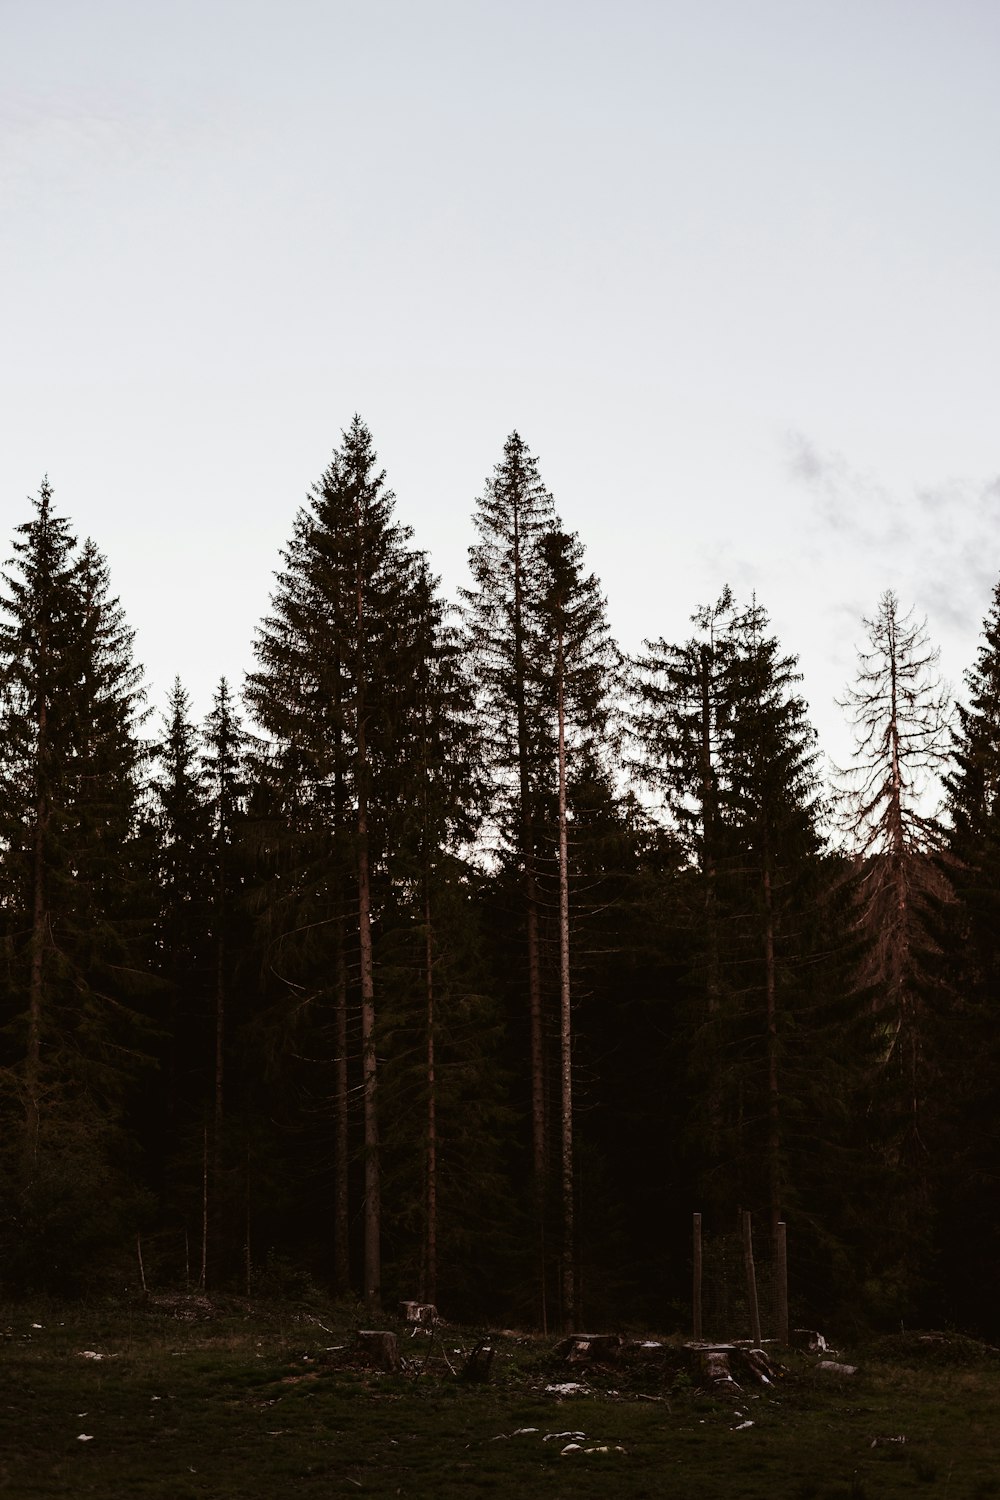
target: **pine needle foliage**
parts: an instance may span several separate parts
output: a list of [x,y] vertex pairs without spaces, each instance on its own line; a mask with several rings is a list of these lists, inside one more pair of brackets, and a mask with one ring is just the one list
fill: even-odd
[[[110,594],[108,566],[92,541],[79,546],[66,519],[56,514],[47,481],[33,504],[34,516],[17,528],[0,604],[0,733],[5,747],[0,770],[0,874],[5,974],[2,1108],[5,1119],[6,1200],[44,1238],[54,1223],[53,1184],[91,1182],[109,1202],[108,1225],[124,1187],[116,1178],[125,1144],[120,1128],[138,1076],[148,1062],[148,1033],[139,1009],[148,990],[143,963],[143,883],[134,841],[144,751],[138,734],[143,718],[141,672],[132,659],[133,638],[118,600]],[[37,1277],[39,1240],[21,1240],[16,1259]]]

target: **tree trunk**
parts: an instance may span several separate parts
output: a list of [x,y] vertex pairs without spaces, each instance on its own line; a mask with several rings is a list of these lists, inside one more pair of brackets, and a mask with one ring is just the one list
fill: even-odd
[[32,927],[28,1027],[25,1080],[26,1135],[25,1142],[27,1161],[32,1164],[36,1160],[39,1144],[41,1077],[41,1037],[44,1003],[44,984],[45,952],[48,934],[49,918],[46,901],[46,843],[48,823],[48,804],[43,788],[47,755],[47,706],[43,697],[39,705],[36,768],[38,787],[34,833]]
[[521,856],[524,878],[530,1031],[533,1196],[537,1223],[540,1266],[540,1320],[543,1331],[547,1330],[546,1293],[547,1274],[545,1238],[545,1207],[548,1158],[545,1089],[544,1040],[538,918],[538,895],[535,868],[535,834],[529,762],[523,611],[523,586],[519,511],[515,506],[513,539],[514,589],[514,678],[513,689],[517,720]]
[[216,996],[214,1052],[213,1109],[210,1170],[211,1182],[211,1256],[213,1277],[217,1276],[222,1251],[224,1226],[221,1221],[222,1139],[224,1112],[224,1056],[226,1001],[225,960],[225,905],[226,871],[224,847],[220,841],[218,872],[216,918],[218,926],[216,949]]
[[775,931],[772,885],[768,851],[765,847],[763,878],[765,928],[764,932],[767,1042],[767,1132],[767,1171],[769,1228],[772,1252],[777,1245],[782,1212],[780,1104],[778,1059],[778,1034],[776,988]]
[[425,879],[425,912],[426,1031],[427,1113],[426,1172],[426,1218],[423,1286],[421,1300],[434,1304],[437,1299],[437,1146],[436,1107],[435,1008],[433,978],[433,940],[429,889]]
[[[334,1262],[334,1286],[338,1296],[345,1297],[350,1289],[349,1144],[348,993],[348,972],[345,933],[347,883],[340,852],[345,831],[345,800],[343,746],[340,712],[335,718],[334,759],[334,835],[336,858],[337,906],[335,928],[334,1016],[335,1030],[334,1096],[334,1167],[335,1171],[333,1240]],[[338,649],[335,665],[337,707],[341,706],[341,657]]]
[[572,1070],[572,1015],[571,1010],[566,758],[563,639],[561,633],[557,645],[559,894],[560,976],[561,1148],[562,1250],[562,1316],[564,1329],[569,1334],[575,1325],[575,1249]]
[[335,1077],[334,1162],[335,1172],[334,1195],[334,1285],[338,1296],[346,1296],[350,1287],[349,1217],[349,1186],[348,1182],[349,1138],[348,1023],[348,981],[343,916],[339,911],[336,918],[335,987]]
[[367,1312],[379,1311],[381,1304],[380,1230],[381,1224],[379,1142],[376,1087],[377,1081],[369,849],[368,804],[367,797],[369,770],[365,691],[367,666],[364,649],[365,614],[364,609],[363,577],[359,570],[356,582],[357,618],[356,683],[357,730],[356,747],[357,857],[361,999],[364,1138],[364,1223],[363,1246],[364,1300]]

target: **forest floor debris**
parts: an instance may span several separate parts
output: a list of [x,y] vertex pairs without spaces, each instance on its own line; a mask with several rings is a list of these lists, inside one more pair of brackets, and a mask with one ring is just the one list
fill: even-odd
[[[300,1500],[350,1493],[459,1500],[490,1490],[552,1500],[566,1493],[568,1471],[574,1500],[608,1500],[608,1464],[614,1465],[614,1500],[669,1493],[704,1500],[729,1492],[745,1500],[840,1500],[863,1495],[899,1500],[917,1490],[931,1500],[982,1500],[999,1495],[995,1413],[1000,1405],[1000,1363],[987,1345],[908,1334],[900,1347],[880,1340],[849,1357],[859,1370],[849,1383],[816,1376],[820,1348],[782,1353],[780,1380],[746,1389],[735,1399],[700,1386],[681,1338],[623,1339],[610,1380],[607,1364],[578,1362],[569,1381],[555,1342],[516,1331],[486,1334],[453,1326],[447,1339],[452,1363],[404,1357],[396,1373],[367,1368],[355,1357],[356,1308],[332,1308],[310,1318],[280,1305],[233,1305],[209,1319],[177,1319],[154,1307],[100,1305],[70,1309],[2,1308],[6,1389],[0,1412],[0,1491],[42,1500],[70,1494],[141,1494],[145,1500],[205,1500],[206,1496],[261,1500],[292,1493]],[[462,1360],[484,1340],[496,1352],[489,1382],[470,1384],[460,1379]]]

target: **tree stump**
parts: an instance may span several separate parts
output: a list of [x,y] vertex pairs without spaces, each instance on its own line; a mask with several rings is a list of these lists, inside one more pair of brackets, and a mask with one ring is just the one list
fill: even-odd
[[438,1313],[435,1305],[412,1300],[400,1302],[400,1315],[407,1324],[430,1327],[438,1320]]
[[400,1356],[396,1334],[390,1331],[359,1330],[356,1335],[358,1351],[368,1364],[387,1373],[396,1373],[400,1368]]
[[731,1358],[737,1353],[733,1345],[686,1345],[693,1357],[697,1371],[703,1383],[709,1384],[716,1388],[740,1389],[732,1373]]
[[744,1381],[748,1376],[751,1381],[768,1386],[776,1384],[784,1372],[761,1348],[748,1344],[712,1344],[691,1342],[685,1345],[703,1384],[710,1384],[714,1387],[736,1390],[742,1389],[733,1372],[734,1368]]
[[823,1335],[816,1330],[804,1328],[796,1328],[792,1330],[791,1337],[792,1346],[813,1353],[826,1352],[829,1348],[827,1341]]
[[623,1336],[616,1334],[574,1334],[563,1340],[555,1347],[554,1354],[571,1364],[588,1364],[592,1363],[611,1364],[618,1362],[624,1342]]

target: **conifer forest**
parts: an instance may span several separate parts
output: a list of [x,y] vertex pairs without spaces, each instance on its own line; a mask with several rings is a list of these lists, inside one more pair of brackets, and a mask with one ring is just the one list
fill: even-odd
[[763,599],[735,597],[721,577],[715,600],[691,600],[687,639],[650,639],[632,660],[615,645],[594,558],[544,485],[544,463],[512,432],[470,508],[469,586],[447,601],[380,468],[371,434],[356,416],[292,521],[243,683],[220,675],[209,717],[200,724],[178,679],[165,713],[150,708],[131,630],[98,540],[46,480],[5,543],[0,610],[0,1285],[10,1294],[81,1295],[148,1284],[282,1295],[308,1284],[376,1311],[405,1297],[436,1303],[445,1315],[548,1328],[689,1324],[692,1212],[722,1230],[748,1209],[763,1243],[786,1223],[794,1319],[895,1328],[916,1319],[1000,1333],[990,1288],[1000,1243],[1000,584],[957,703],[941,689],[934,646],[911,603],[887,590],[856,629],[864,648],[842,698],[856,753],[831,781],[801,691],[794,643],[776,640]]

